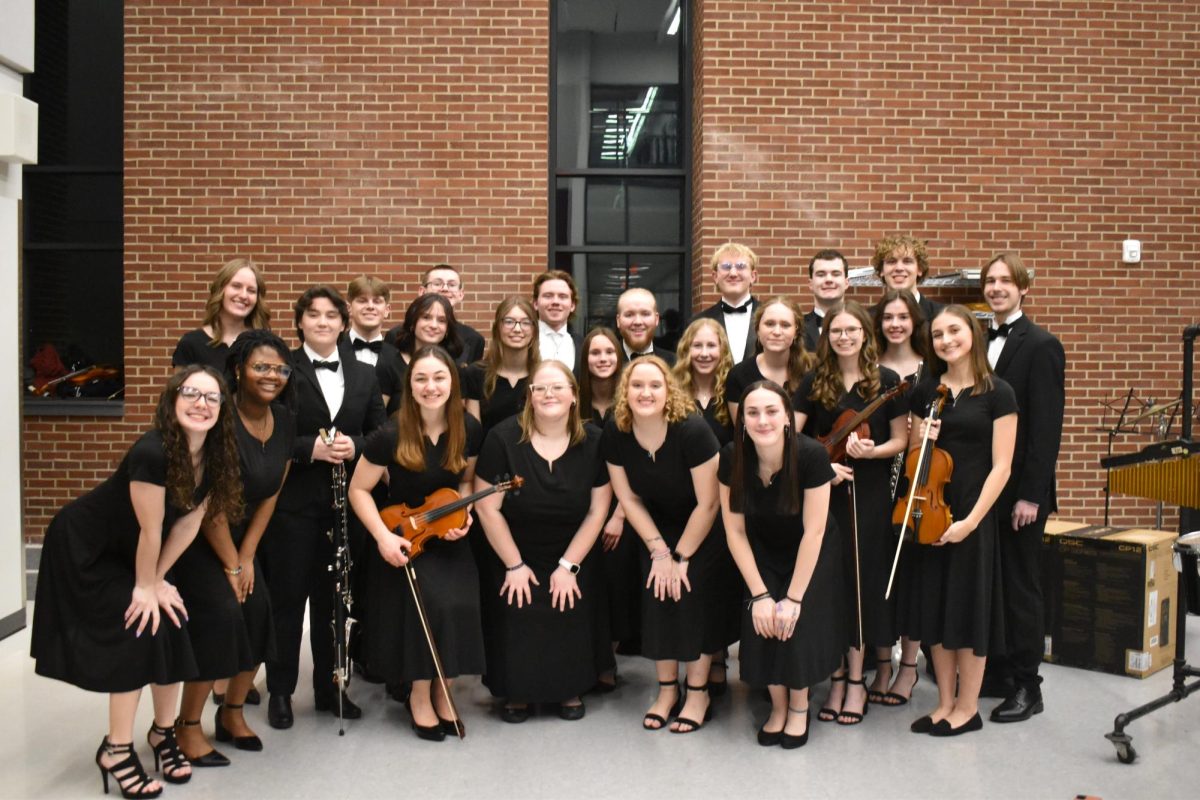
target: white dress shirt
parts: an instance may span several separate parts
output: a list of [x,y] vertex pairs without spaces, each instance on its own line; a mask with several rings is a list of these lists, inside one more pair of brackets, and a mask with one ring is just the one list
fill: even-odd
[[315,368],[318,383],[330,413],[330,420],[335,419],[343,402],[345,387],[345,372],[340,360],[340,355],[336,347],[328,357],[322,357],[310,348],[308,344],[303,344],[303,350],[306,356],[312,361],[338,361],[338,367],[336,371],[323,368]]
[[[987,357],[990,365],[994,370],[998,361],[1006,341],[1008,337],[997,337],[989,341]],[[1009,316],[1005,323],[1010,325],[1022,316],[1023,312],[1018,309]],[[993,317],[989,329],[996,330],[999,326]]]
[[575,364],[575,343],[565,323],[560,330],[556,330],[540,319],[538,323],[539,333],[539,345],[540,355],[543,360],[558,360],[573,371]]
[[[753,315],[750,310],[738,313],[723,313],[724,323],[732,357],[735,363],[739,362],[745,350]],[[726,303],[735,308],[741,308],[751,302],[751,295],[748,293],[735,303]]]
[[[379,354],[367,348],[353,350],[356,359],[371,366],[375,366],[378,362]],[[361,340],[370,342],[381,341],[385,340],[382,334],[368,340],[361,336],[351,329],[349,333],[349,341],[352,347],[355,341]]]

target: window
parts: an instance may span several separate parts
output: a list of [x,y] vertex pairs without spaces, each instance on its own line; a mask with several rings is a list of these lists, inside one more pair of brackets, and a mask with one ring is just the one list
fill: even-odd
[[600,324],[613,325],[617,297],[627,288],[642,287],[655,293],[662,318],[658,343],[672,349],[690,309],[684,306],[690,296],[690,86],[686,0],[556,0],[552,7],[550,264],[573,275],[581,296],[575,324],[584,329]]
[[122,135],[123,72],[123,3],[86,0],[38,0],[35,23],[36,43],[35,71],[25,79],[25,95],[39,105],[39,164],[24,166],[23,309],[26,413],[122,414],[123,308]]

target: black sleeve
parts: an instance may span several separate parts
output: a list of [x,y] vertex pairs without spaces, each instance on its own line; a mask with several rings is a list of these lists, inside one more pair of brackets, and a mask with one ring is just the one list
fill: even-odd
[[707,423],[697,414],[691,414],[680,424],[680,434],[683,438],[682,443],[682,448],[686,465],[690,470],[710,460],[719,452],[720,447],[715,435]]
[[601,441],[601,452],[606,462],[617,466],[624,466],[620,445],[620,439],[626,435],[618,429],[614,418],[610,416],[605,423]]
[[1018,413],[1018,406],[1014,391],[1008,383],[993,375],[994,389],[988,396],[988,404],[990,416],[993,420],[1011,414]]
[[508,452],[509,438],[507,434],[509,427],[506,421],[490,431],[485,438],[480,449],[475,471],[476,475],[493,484],[498,476],[511,475],[513,471]]
[[815,372],[810,372],[802,378],[799,386],[792,397],[793,410],[798,413],[804,413],[811,421],[814,411],[814,404],[810,397],[815,377]]
[[130,480],[148,483],[165,487],[167,480],[167,459],[161,434],[155,429],[142,435],[131,448],[128,454],[128,467]]
[[600,454],[600,448],[602,435],[599,429],[590,425],[585,425],[585,440],[581,446],[585,447],[587,452],[594,467],[594,473],[592,483],[593,488],[603,486],[609,483],[610,478],[605,461]]
[[727,403],[740,403],[742,394],[746,385],[744,376],[746,371],[744,365],[754,356],[751,356],[731,369],[726,378],[725,391],[725,398]]
[[720,483],[726,486],[731,486],[732,472],[735,455],[735,443],[730,442],[721,449],[718,467],[718,479]]
[[466,429],[466,446],[464,456],[469,459],[478,455],[483,441],[483,431],[481,423],[471,415],[464,413],[464,421]]
[[816,488],[833,480],[837,476],[830,465],[829,457],[824,447],[809,437],[800,434],[797,444],[800,449],[799,454],[801,473],[801,488],[806,489]]
[[1034,352],[1029,376],[1030,392],[1036,399],[1036,407],[1027,410],[1024,462],[1018,484],[1017,497],[1031,502],[1040,502],[1035,499],[1052,496],[1055,478],[1055,471],[1061,443],[1065,403],[1065,351],[1059,339],[1047,334],[1047,341]]
[[483,386],[485,374],[485,369],[481,366],[469,365],[460,369],[462,395],[464,399],[483,401]]
[[372,433],[367,439],[363,449],[362,456],[372,463],[378,466],[387,466],[393,463],[395,451],[398,443],[398,428],[394,422],[389,422]]

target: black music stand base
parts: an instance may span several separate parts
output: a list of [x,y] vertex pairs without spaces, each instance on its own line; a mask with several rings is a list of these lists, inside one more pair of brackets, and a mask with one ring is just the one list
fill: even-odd
[[1113,744],[1119,761],[1125,764],[1132,764],[1138,756],[1132,745],[1132,737],[1125,732],[1125,728],[1136,720],[1172,703],[1181,701],[1200,688],[1200,680],[1189,684],[1185,684],[1186,677],[1200,677],[1200,669],[1189,666],[1182,658],[1178,657],[1174,660],[1174,673],[1173,686],[1170,692],[1150,702],[1125,713],[1120,714],[1115,718],[1113,731],[1104,735]]

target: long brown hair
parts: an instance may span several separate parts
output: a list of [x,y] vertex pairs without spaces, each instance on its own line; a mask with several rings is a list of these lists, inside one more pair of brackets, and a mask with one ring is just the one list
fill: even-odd
[[169,378],[157,404],[154,417],[154,426],[162,436],[167,462],[166,492],[169,503],[183,510],[192,510],[196,481],[187,436],[179,423],[175,411],[179,391],[188,378],[201,372],[215,379],[222,398],[215,425],[206,434],[203,449],[203,467],[210,480],[205,518],[211,519],[222,513],[234,524],[245,514],[240,465],[232,416],[234,412],[226,382],[218,371],[209,366],[194,364],[180,369]]
[[835,317],[840,314],[847,314],[857,320],[862,329],[863,340],[857,359],[857,365],[862,378],[856,386],[857,393],[865,400],[873,400],[878,394],[881,386],[878,364],[878,352],[872,331],[872,320],[867,311],[857,302],[851,300],[838,303],[826,311],[825,320],[817,345],[817,364],[809,397],[827,409],[834,409],[845,392],[845,387],[838,358],[830,343],[830,328]]
[[571,404],[567,421],[567,428],[570,438],[569,446],[573,446],[582,441],[586,436],[580,412],[578,385],[574,375],[561,361],[550,359],[539,363],[530,371],[526,402],[519,416],[519,422],[522,433],[520,441],[525,442],[529,441],[535,429],[535,413],[533,409],[534,403],[532,396],[532,381],[535,374],[544,368],[555,368],[564,376],[576,400]]
[[706,328],[714,332],[718,340],[720,355],[714,375],[713,397],[711,401],[717,403],[715,415],[716,420],[723,425],[729,424],[730,419],[725,396],[725,387],[727,376],[734,365],[727,336],[723,326],[715,320],[705,317],[701,317],[692,321],[684,332],[678,344],[676,353],[677,357],[676,363],[672,370],[674,376],[687,396],[695,400],[695,390],[692,373],[690,349],[699,330]]
[[[427,358],[433,358],[441,362],[449,372],[451,384],[450,392],[443,409],[447,424],[446,445],[441,466],[453,473],[461,472],[468,465],[465,453],[466,439],[464,414],[457,368],[452,357],[441,347],[434,345],[425,345],[416,350],[412,356],[399,409],[396,413],[398,421],[398,438],[394,458],[397,464],[410,471],[421,472],[428,468],[425,462],[424,429],[420,407],[416,400],[411,381],[418,361]],[[441,295],[423,295],[427,297]]]
[[527,377],[532,378],[533,368],[540,362],[540,351],[536,312],[530,302],[524,298],[516,296],[507,297],[497,306],[491,329],[491,337],[483,361],[485,372],[483,390],[483,400],[489,401],[495,389],[498,373],[503,363],[503,352],[505,345],[501,342],[502,321],[514,307],[523,311],[531,324],[530,333],[530,341],[526,348],[525,364]]
[[427,292],[413,300],[405,311],[404,319],[396,336],[395,346],[402,353],[415,357],[413,350],[418,347],[415,330],[417,324],[433,305],[440,305],[446,320],[446,332],[442,341],[438,344],[455,360],[463,353],[463,345],[457,331],[457,322],[453,307],[447,298],[437,292]]
[[[790,424],[785,426],[782,465],[775,482],[780,488],[776,509],[756,509],[750,490],[751,481],[758,481],[758,455],[756,447],[745,432],[745,413],[740,413],[737,418],[734,439],[734,457],[730,479],[730,510],[739,513],[760,512],[770,514],[790,515],[800,512],[802,491],[797,475],[799,467],[795,433],[791,431]],[[738,400],[743,403],[750,393],[760,389],[770,391],[779,397],[783,406],[786,420],[792,420],[794,415],[788,392],[773,381],[765,380],[753,383],[746,388]]]
[[595,380],[588,369],[588,355],[592,341],[599,336],[604,336],[613,344],[616,354],[616,364],[612,379],[614,386],[614,400],[616,385],[626,362],[625,352],[618,334],[610,328],[601,326],[591,330],[583,339],[576,369],[579,388],[579,405],[583,413],[590,417],[592,413],[593,391],[592,387]]
[[987,358],[988,340],[979,321],[969,309],[959,304],[953,304],[943,308],[930,322],[928,328],[930,340],[931,370],[934,376],[940,377],[947,371],[948,365],[936,352],[932,345],[932,332],[933,322],[938,318],[948,314],[958,318],[970,328],[972,335],[972,347],[970,355],[970,366],[974,382],[971,395],[978,395],[993,390],[994,384],[992,377],[993,372]]
[[815,358],[804,346],[804,316],[798,305],[791,299],[780,296],[771,299],[759,305],[755,312],[752,325],[756,334],[756,353],[765,352],[758,331],[763,315],[767,308],[779,304],[793,313],[795,335],[789,350],[787,369],[787,376],[783,389],[789,392],[795,392],[804,376],[813,368]]
[[896,301],[902,301],[907,308],[912,324],[912,333],[910,337],[910,344],[916,354],[925,362],[929,361],[928,339],[926,335],[927,321],[921,308],[911,290],[907,289],[895,289],[887,288],[882,297],[875,307],[873,328],[881,357],[888,350],[889,343],[883,329],[883,315],[887,306]]
[[208,346],[215,347],[222,343],[223,330],[220,315],[223,305],[224,290],[237,272],[244,268],[250,270],[254,275],[257,289],[255,307],[245,322],[248,329],[269,329],[271,314],[266,305],[267,289],[260,269],[247,258],[236,258],[229,261],[216,273],[209,287],[210,293],[205,305],[203,325],[210,327],[213,333]]

